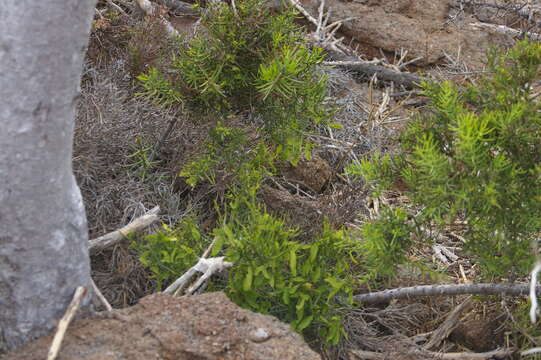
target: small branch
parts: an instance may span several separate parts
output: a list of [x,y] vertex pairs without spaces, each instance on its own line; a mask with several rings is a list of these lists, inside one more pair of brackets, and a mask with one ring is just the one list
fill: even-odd
[[[503,359],[513,354],[515,350],[511,349],[499,349],[481,353],[471,353],[467,352],[457,353],[444,353],[424,351],[421,353],[424,355],[429,355],[436,359],[449,360],[473,360],[496,359]],[[350,353],[359,359],[368,360],[385,360],[390,359],[387,354],[383,353],[374,352],[358,350],[351,350]],[[411,355],[415,355],[415,351],[411,351]]]
[[224,257],[218,257],[214,258],[200,258],[197,264],[195,265],[163,291],[163,293],[170,294],[177,294],[181,292],[183,288],[185,288],[193,275],[198,272],[203,273],[202,277],[193,285],[188,289],[187,294],[191,295],[211,276],[215,273],[220,272],[232,266],[232,263],[224,261]]
[[152,151],[152,152],[149,157],[148,162],[151,163],[155,158],[161,149],[161,148],[171,133],[178,119],[175,115],[170,121],[167,128]]
[[541,347],[535,347],[537,348],[533,348],[523,351],[520,353],[521,357],[524,357],[532,355],[541,353]]
[[[395,299],[403,299],[428,296],[452,296],[469,294],[490,295],[499,295],[504,294],[514,296],[519,296],[528,295],[529,291],[529,284],[519,284],[521,283],[509,284],[479,283],[475,284],[431,285],[419,286],[393,289],[371,293],[358,295],[354,296],[354,300],[365,305],[386,302]],[[541,294],[541,288],[537,288],[537,294]]]
[[335,51],[328,51],[330,56],[338,66],[340,66],[352,71],[361,73],[369,77],[376,75],[381,80],[394,82],[399,85],[402,85],[407,88],[415,88],[419,87],[421,82],[429,80],[409,72],[399,72],[390,68],[372,63],[373,62],[364,62],[360,61],[354,57],[348,56]]
[[70,323],[80,306],[80,304],[87,291],[87,287],[80,286],[76,290],[72,300],[68,307],[67,311],[64,315],[60,320],[55,334],[48,353],[47,360],[52,360],[56,359],[60,349],[63,338]]
[[126,239],[129,234],[140,231],[144,229],[159,220],[158,214],[160,210],[159,206],[156,206],[144,215],[137,218],[129,224],[120,229],[89,241],[89,252],[91,256],[101,250],[108,248],[117,244],[123,240]]
[[471,23],[470,26],[480,29],[485,29],[501,34],[507,35],[513,37],[517,37],[527,35],[529,39],[536,41],[541,41],[541,34],[530,32],[525,32],[521,31],[502,25],[496,25],[487,23],[483,23],[477,22],[479,23]]
[[94,293],[96,296],[104,306],[106,309],[106,311],[112,311],[113,309],[109,302],[107,300],[101,292],[95,283],[93,279],[91,279],[91,284],[93,288]]

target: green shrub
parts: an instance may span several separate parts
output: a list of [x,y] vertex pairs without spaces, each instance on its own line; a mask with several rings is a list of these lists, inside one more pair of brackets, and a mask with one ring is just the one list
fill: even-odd
[[420,210],[414,221],[419,225],[443,227],[459,218],[467,220],[466,247],[477,259],[487,276],[506,276],[527,273],[532,263],[530,245],[540,229],[541,219],[541,119],[539,102],[532,97],[531,85],[538,73],[538,68],[541,63],[541,45],[523,40],[506,53],[492,51],[488,59],[492,75],[476,85],[460,89],[448,82],[424,84],[424,93],[430,100],[430,114],[421,116],[410,124],[402,135],[400,153],[394,156],[378,156],[351,166],[349,171],[362,175],[381,192],[399,180],[407,186],[406,194]]
[[[296,13],[290,9],[280,14],[271,14],[263,0],[239,0],[235,9],[224,3],[210,5],[202,17],[203,30],[194,38],[180,46],[169,68],[161,70],[154,68],[139,77],[145,90],[145,95],[164,105],[187,103],[194,109],[219,112],[221,119],[210,133],[202,155],[182,168],[181,174],[192,187],[202,182],[220,185],[225,191],[225,204],[219,210],[219,224],[211,234],[217,239],[210,256],[224,254],[234,265],[228,272],[228,280],[223,289],[239,305],[258,312],[275,315],[311,340],[327,344],[337,344],[344,334],[341,309],[352,305],[352,294],[356,281],[352,273],[360,247],[358,242],[347,236],[345,232],[325,225],[318,236],[309,244],[299,241],[297,230],[289,227],[280,219],[267,213],[265,207],[257,200],[257,193],[264,180],[275,172],[274,165],[278,158],[296,162],[303,155],[310,157],[310,145],[303,136],[311,125],[327,120],[332,111],[325,101],[327,79],[316,68],[324,60],[320,49],[309,49],[300,27],[295,24]],[[208,241],[194,226],[194,221],[185,221],[175,230],[166,229],[162,232],[148,237],[148,243],[138,245],[142,261],[162,284],[172,280],[194,265]],[[255,123],[232,126],[229,114],[250,112]],[[192,248],[181,255],[181,246]],[[262,126],[254,131],[254,126],[260,119]]]
[[413,244],[410,233],[413,229],[406,221],[406,212],[401,209],[384,209],[381,217],[377,220],[366,223],[362,229],[362,234],[363,240],[361,243],[363,257],[362,262],[364,269],[368,274],[366,279],[377,279],[385,277],[392,277],[396,269],[396,265],[401,264],[406,262],[405,252]]
[[359,251],[359,243],[346,235],[344,231],[336,231],[325,225],[320,235],[309,244],[296,241],[297,231],[287,228],[283,222],[268,214],[255,198],[255,194],[234,193],[234,198],[229,204],[228,217],[214,233],[225,247],[226,258],[235,264],[229,274],[227,289],[228,296],[239,305],[261,313],[270,314],[292,325],[293,329],[302,333],[310,339],[316,339],[329,344],[337,344],[344,333],[342,326],[342,315],[338,308],[352,305],[352,292],[355,285],[351,267],[355,262],[355,256]]
[[286,160],[296,160],[307,146],[302,134],[313,124],[327,120],[332,111],[325,103],[327,77],[316,69],[323,60],[322,49],[310,49],[299,26],[295,24],[296,12],[290,8],[279,14],[272,14],[264,0],[242,0],[236,2],[236,9],[225,3],[211,4],[202,15],[201,22],[203,28],[194,38],[181,42],[169,67],[161,70],[153,68],[139,78],[145,90],[142,94],[164,105],[186,102],[196,109],[221,113],[249,111],[262,120],[265,132],[278,146],[278,153]]
[[[224,252],[226,260],[235,264],[228,272],[228,281],[224,289],[230,298],[240,306],[262,313],[273,315],[286,322],[309,339],[328,344],[335,344],[340,341],[344,333],[340,308],[352,305],[352,293],[357,283],[351,270],[361,249],[358,241],[348,237],[343,230],[334,230],[326,224],[310,245],[297,240],[298,231],[285,225],[283,221],[267,213],[256,197],[264,173],[260,168],[268,159],[268,152],[260,146],[254,150],[251,158],[237,164],[236,181],[231,183],[226,197],[227,203],[222,212],[218,227],[213,232],[216,241],[211,252],[212,257]],[[147,237],[148,242],[139,246],[141,260],[161,283],[173,280],[197,262],[197,256],[202,253],[208,242],[195,227],[193,221],[183,221],[177,230],[169,230]]]

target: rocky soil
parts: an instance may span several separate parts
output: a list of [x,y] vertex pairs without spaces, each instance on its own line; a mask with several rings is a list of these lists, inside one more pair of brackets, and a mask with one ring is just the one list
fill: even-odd
[[[151,295],[143,299],[135,306],[88,318],[75,320],[70,326],[64,339],[58,360],[148,360],[153,359],[176,360],[231,360],[235,359],[258,360],[272,359],[289,360],[320,360],[320,356],[309,348],[298,334],[294,333],[288,326],[271,317],[241,309],[230,301],[223,293],[208,293],[200,296],[179,298],[162,294]],[[41,360],[47,358],[47,353],[52,340],[52,335],[39,339],[14,353],[5,355],[4,360]]]

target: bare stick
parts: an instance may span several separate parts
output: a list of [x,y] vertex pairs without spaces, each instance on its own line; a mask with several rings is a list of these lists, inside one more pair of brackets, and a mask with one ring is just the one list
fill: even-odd
[[85,295],[87,291],[87,287],[79,286],[76,290],[72,300],[68,307],[67,311],[64,315],[60,320],[50,348],[48,353],[47,360],[53,360],[57,357],[63,338],[68,327],[75,314],[79,308],[82,299]]
[[[495,359],[503,359],[513,354],[515,350],[511,349],[497,349],[492,351],[480,353],[471,353],[467,352],[457,353],[443,353],[424,351],[421,354],[430,355],[436,359],[451,360],[472,360]],[[356,350],[351,350],[350,353],[359,359],[368,360],[384,360],[389,359],[388,355],[384,353]],[[409,354],[414,355],[416,351],[413,351]]]
[[537,348],[533,348],[523,351],[520,353],[521,357],[524,357],[532,355],[541,353],[541,347],[535,347]]
[[100,301],[103,304],[107,311],[112,311],[113,309],[109,302],[107,300],[101,292],[95,283],[93,279],[91,279],[91,284],[93,288],[94,293]]
[[135,219],[129,224],[120,229],[89,241],[89,253],[92,255],[99,251],[115,245],[126,239],[129,234],[140,231],[151,225],[160,219],[158,215],[160,209],[158,205],[144,215]]
[[399,85],[402,85],[407,88],[415,88],[419,87],[421,82],[429,80],[428,79],[409,72],[400,72],[387,67],[375,64],[371,61],[364,62],[352,56],[345,55],[339,52],[326,49],[329,55],[337,65],[346,68],[355,72],[362,73],[368,77],[372,77],[375,75],[380,79],[386,81],[392,81]]
[[532,323],[536,323],[538,303],[537,298],[537,293],[536,288],[538,275],[541,270],[541,262],[538,262],[532,271],[531,275],[530,290],[529,295],[531,303],[530,313],[530,319]]
[[179,294],[183,288],[187,285],[192,276],[199,272],[204,274],[188,291],[188,295],[192,293],[205,281],[216,272],[220,272],[232,266],[232,263],[224,261],[224,257],[218,257],[214,258],[200,258],[197,264],[195,265],[163,291],[163,293],[172,294]]
[[424,348],[428,350],[433,349],[439,346],[450,334],[458,325],[461,314],[472,304],[472,298],[470,297],[453,309],[453,310],[446,318],[442,324],[433,332],[429,342],[424,345]]
[[470,26],[477,28],[485,29],[490,30],[494,32],[507,35],[513,37],[517,37],[527,35],[529,39],[536,41],[541,41],[541,35],[536,33],[530,32],[524,32],[502,25],[497,25],[486,23],[471,23]]
[[[529,294],[529,284],[514,283],[510,284],[479,283],[475,284],[432,285],[400,288],[365,294],[355,295],[354,300],[362,303],[365,305],[386,302],[395,299],[403,299],[428,296],[452,296],[469,294],[490,295],[500,295],[504,294],[514,296],[521,296]],[[538,296],[541,292],[541,288],[537,288]]]
[[157,154],[171,133],[178,119],[175,115],[170,121],[167,128],[152,151],[152,152],[149,157],[148,162],[151,163],[155,158]]
[[[224,261],[224,257],[218,257],[220,258],[200,259],[205,260],[205,264],[206,268],[202,276],[187,290],[187,294],[191,295],[203,284],[213,275],[218,272],[221,272],[226,269],[233,266],[233,264],[228,262]],[[198,270],[201,271],[202,269]]]

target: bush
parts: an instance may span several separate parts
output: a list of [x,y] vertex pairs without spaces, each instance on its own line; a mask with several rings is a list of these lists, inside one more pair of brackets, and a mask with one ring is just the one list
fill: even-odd
[[[263,177],[269,155],[266,149],[260,146],[252,151],[251,155],[238,164],[235,173],[236,181],[232,182],[226,195],[227,203],[224,208],[218,226],[213,232],[216,241],[211,252],[212,257],[224,252],[226,260],[235,264],[228,272],[228,281],[223,289],[234,302],[243,307],[262,313],[273,315],[286,322],[309,339],[328,344],[337,344],[344,334],[340,308],[352,306],[352,294],[356,284],[352,271],[361,248],[359,242],[349,237],[341,230],[334,230],[326,224],[319,235],[309,244],[298,241],[298,231],[285,225],[283,221],[267,213],[263,205],[258,202],[257,193]],[[161,283],[179,276],[194,264],[208,242],[194,226],[192,221],[183,221],[177,230],[167,229],[163,232],[147,237],[148,243],[139,246],[141,260]],[[183,248],[184,256],[179,253]]]
[[302,135],[311,124],[326,121],[331,111],[325,104],[327,78],[315,69],[324,59],[320,48],[310,49],[299,26],[295,24],[296,13],[290,8],[279,14],[272,14],[264,0],[242,0],[236,2],[236,9],[225,3],[211,4],[203,13],[201,20],[203,28],[195,37],[181,42],[170,67],[160,70],[154,67],[139,77],[145,90],[143,94],[162,104],[168,105],[186,102],[195,109],[221,113],[250,111],[263,120],[265,132],[278,146],[279,152],[285,160],[296,160],[306,146]]
[[309,339],[316,339],[328,344],[337,344],[345,333],[342,327],[342,315],[339,309],[352,306],[352,293],[356,282],[352,273],[352,265],[356,263],[356,255],[360,252],[359,243],[346,235],[344,231],[337,231],[325,224],[321,233],[309,244],[296,241],[297,232],[286,227],[283,222],[266,213],[263,207],[258,204],[254,194],[234,193],[234,199],[229,205],[228,217],[214,233],[226,247],[225,252],[227,259],[235,264],[230,272],[227,288],[228,296],[239,305],[261,313],[274,315],[283,321],[290,323],[295,331],[301,332]]
[[407,186],[406,194],[421,211],[415,219],[416,225],[444,227],[459,218],[467,220],[466,247],[482,266],[486,276],[509,276],[527,273],[532,264],[530,245],[541,227],[541,124],[540,105],[531,95],[531,85],[537,75],[541,59],[541,45],[523,40],[506,53],[492,51],[489,55],[490,76],[479,84],[460,89],[448,82],[423,84],[425,94],[430,100],[430,114],[421,116],[410,124],[402,136],[400,153],[394,156],[378,156],[350,166],[350,172],[362,175],[381,192],[399,181]]
[[[275,172],[274,165],[278,158],[297,162],[302,155],[310,156],[310,144],[305,141],[304,134],[312,124],[327,120],[332,110],[325,104],[326,78],[316,69],[323,59],[321,49],[310,49],[305,42],[301,30],[294,22],[296,16],[292,9],[278,15],[270,13],[263,0],[242,0],[236,2],[236,10],[224,3],[209,5],[202,18],[204,30],[179,48],[170,68],[163,70],[153,68],[139,78],[145,89],[144,94],[165,105],[188,103],[193,109],[218,112],[221,119],[210,133],[202,155],[185,166],[180,174],[192,188],[202,182],[219,185],[225,192],[225,202],[219,210],[219,223],[212,233],[216,240],[210,256],[222,253],[235,265],[228,271],[228,282],[222,286],[231,299],[239,305],[261,313],[271,314],[286,322],[309,339],[326,344],[337,344],[343,335],[341,307],[352,306],[352,293],[356,283],[351,271],[360,249],[359,243],[346,235],[344,231],[325,226],[311,244],[299,242],[297,230],[289,227],[280,219],[267,213],[265,207],[257,200],[257,193],[264,180]],[[150,269],[161,285],[180,275],[197,262],[196,253],[202,253],[208,239],[197,230],[192,220],[187,220],[174,230],[166,229],[161,233],[148,237],[148,243],[138,246],[142,262]],[[262,119],[264,142],[254,130],[253,124],[232,124],[230,115],[244,111],[251,112],[253,119]],[[184,245],[192,249],[179,254]]]

